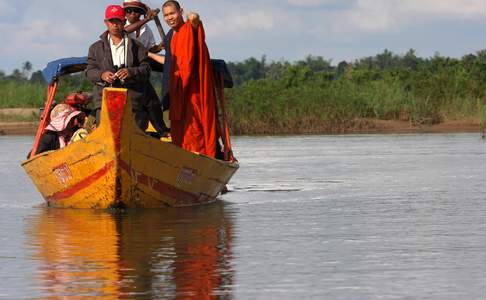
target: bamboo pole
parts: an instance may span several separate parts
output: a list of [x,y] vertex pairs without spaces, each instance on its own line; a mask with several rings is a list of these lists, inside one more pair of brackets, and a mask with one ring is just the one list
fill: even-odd
[[34,143],[30,156],[31,157],[35,156],[37,152],[41,138],[45,128],[48,124],[50,117],[50,110],[57,88],[58,84],[58,80],[55,80],[53,83],[49,84],[47,94],[47,101],[46,101],[44,109],[39,126],[38,126],[34,141]]

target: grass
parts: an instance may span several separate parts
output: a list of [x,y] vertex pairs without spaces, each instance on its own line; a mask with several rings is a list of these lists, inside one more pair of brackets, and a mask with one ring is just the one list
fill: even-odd
[[2,91],[0,98],[0,108],[32,108],[41,107],[45,101],[46,93],[46,89],[45,85],[39,84],[33,84],[28,82],[22,83],[17,82],[13,81],[0,81],[0,91]]
[[250,81],[227,92],[228,103],[230,115],[231,127],[235,134],[315,133],[323,132],[332,133],[345,132],[354,128],[358,119],[371,119],[408,121],[415,125],[433,125],[447,120],[474,117],[478,115],[476,100],[469,95],[461,95],[450,93],[438,96],[428,90],[421,93],[405,88],[404,84],[395,78],[390,77],[363,83],[349,79],[328,81],[322,80],[308,81],[304,84],[288,85],[284,82],[267,80]]

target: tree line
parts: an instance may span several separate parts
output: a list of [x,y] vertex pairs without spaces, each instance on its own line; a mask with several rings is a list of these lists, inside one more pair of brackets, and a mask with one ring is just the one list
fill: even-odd
[[234,130],[238,133],[259,133],[263,134],[286,133],[295,133],[346,132],[366,126],[366,119],[396,120],[407,121],[412,125],[430,125],[447,121],[479,116],[483,124],[486,119],[486,49],[458,58],[445,57],[437,53],[433,57],[420,58],[412,48],[404,54],[396,54],[387,50],[374,56],[364,57],[351,62],[343,61],[335,65],[320,56],[309,56],[297,62],[277,61],[267,62],[264,56],[260,59],[251,58],[239,63],[228,63],[237,85],[236,89],[230,90],[228,96]]

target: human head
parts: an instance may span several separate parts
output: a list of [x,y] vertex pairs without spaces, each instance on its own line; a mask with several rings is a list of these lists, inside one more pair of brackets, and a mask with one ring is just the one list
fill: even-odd
[[138,0],[125,0],[123,4],[123,5],[126,15],[127,18],[130,23],[134,23],[140,20],[141,15],[146,15],[148,9],[147,6]]
[[123,8],[121,6],[117,5],[108,5],[105,11],[105,17],[104,21],[110,35],[118,36],[122,36],[122,32],[124,28],[125,20],[125,12]]
[[163,3],[162,8],[166,7],[167,6],[171,6],[171,5],[175,7],[177,10],[181,10],[181,7],[178,1],[174,0],[168,0]]
[[165,22],[169,25],[168,26],[175,30],[178,30],[183,24],[184,23],[183,18],[183,9],[181,9],[180,5],[177,1],[173,0],[167,0],[162,6],[162,10]]
[[66,130],[70,129],[79,124],[84,118],[84,113],[80,111],[75,109],[67,104],[62,103],[55,106],[52,110],[50,114],[50,122],[46,129],[51,131],[62,132]]

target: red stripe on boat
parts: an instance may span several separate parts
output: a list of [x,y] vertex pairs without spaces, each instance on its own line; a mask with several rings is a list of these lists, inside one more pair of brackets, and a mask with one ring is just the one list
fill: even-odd
[[128,173],[132,178],[135,182],[142,184],[155,191],[162,195],[164,195],[176,200],[194,204],[199,203],[204,203],[210,201],[212,198],[204,194],[196,194],[185,191],[163,182],[155,178],[151,177],[136,170],[131,167],[125,162],[122,160],[120,160],[120,167]]
[[111,130],[113,135],[115,147],[117,154],[120,150],[121,140],[120,142],[121,132],[121,128],[123,120],[123,111],[126,104],[126,100],[127,96],[126,92],[118,91],[106,91],[106,98],[108,109],[111,126]]
[[115,165],[115,161],[111,161],[99,170],[75,184],[64,190],[47,197],[47,200],[52,201],[60,201],[69,197],[70,197],[84,189],[88,187],[93,183],[108,173]]

